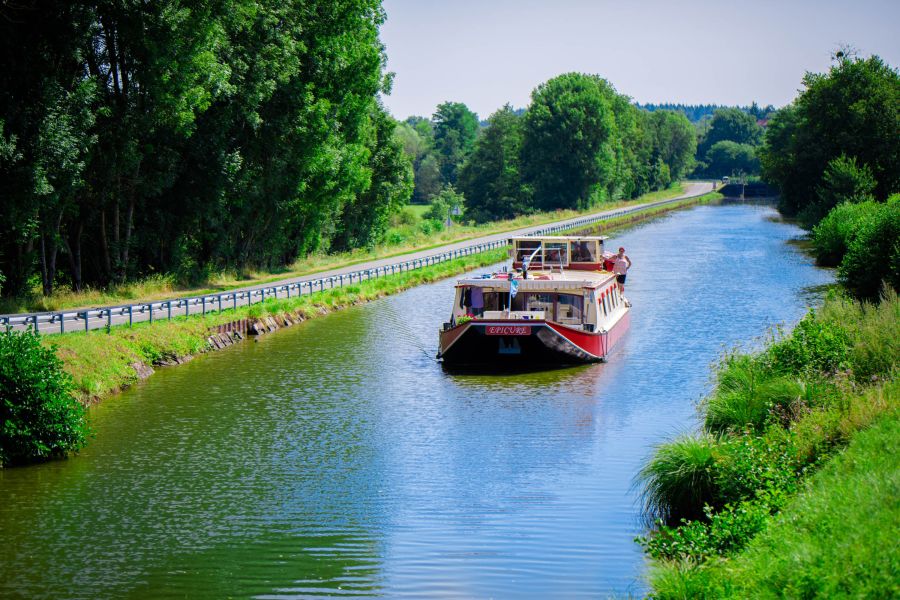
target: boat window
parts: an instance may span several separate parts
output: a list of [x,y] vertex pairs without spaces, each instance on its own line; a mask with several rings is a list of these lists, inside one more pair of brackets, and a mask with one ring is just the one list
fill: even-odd
[[[541,241],[521,240],[516,240],[516,250],[515,261],[521,263],[536,250],[541,247]],[[533,259],[532,264],[540,264],[542,259],[540,251],[538,252]]]
[[554,295],[549,293],[540,294],[536,293],[527,294],[526,310],[531,311],[545,311],[546,318],[553,319]]
[[[505,300],[501,301],[501,293],[497,292],[485,292],[483,296],[484,298],[484,311],[496,311],[505,309]],[[507,296],[504,292],[502,295]]]
[[571,262],[576,263],[595,263],[599,262],[596,241],[573,241],[571,244]]
[[558,294],[557,320],[558,322],[570,324],[581,324],[583,321],[583,307],[584,301],[583,296],[571,294]]
[[564,265],[568,264],[568,242],[547,242],[544,246],[544,262],[549,265]]

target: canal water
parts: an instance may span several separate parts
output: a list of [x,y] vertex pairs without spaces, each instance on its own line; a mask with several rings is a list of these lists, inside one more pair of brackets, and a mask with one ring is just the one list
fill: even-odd
[[96,437],[77,458],[0,472],[0,597],[59,598],[184,598],[353,596],[487,598],[567,598],[642,595],[644,560],[633,539],[642,529],[633,477],[655,444],[696,426],[696,403],[710,387],[710,365],[730,346],[756,346],[771,326],[796,323],[830,277],[791,243],[802,231],[778,220],[772,207],[738,204],[682,210],[614,237],[611,247],[625,246],[634,263],[626,291],[634,306],[631,329],[607,364],[533,373],[494,375],[446,373],[434,359],[437,330],[450,308],[453,281],[440,282],[336,314],[169,369],[91,410]]

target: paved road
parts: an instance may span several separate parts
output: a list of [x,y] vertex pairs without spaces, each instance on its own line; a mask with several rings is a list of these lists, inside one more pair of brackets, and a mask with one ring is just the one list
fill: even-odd
[[565,229],[637,211],[645,208],[707,193],[714,189],[709,182],[687,183],[682,195],[670,199],[609,210],[548,224],[523,228],[393,257],[380,259],[308,275],[196,297],[155,301],[146,304],[116,305],[58,312],[26,313],[11,315],[0,315],[0,327],[19,329],[34,325],[40,333],[58,333],[64,331],[94,329],[150,320],[156,320],[253,304],[272,297],[296,296],[397,272],[414,269],[502,245],[511,237]]

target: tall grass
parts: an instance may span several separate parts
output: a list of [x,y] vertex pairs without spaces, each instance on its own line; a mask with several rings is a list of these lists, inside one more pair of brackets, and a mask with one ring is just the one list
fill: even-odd
[[708,435],[684,435],[657,448],[652,458],[640,472],[636,482],[642,486],[642,498],[645,514],[672,524],[680,519],[699,519],[703,517],[705,505],[713,503],[716,496],[715,469],[715,439]]
[[896,598],[900,592],[897,575],[900,570],[900,547],[896,542],[896,533],[900,527],[900,469],[896,469],[900,458],[896,442],[900,437],[900,412],[894,397],[892,410],[882,414],[878,420],[855,434],[847,449],[810,478],[805,489],[740,552],[725,560],[715,559],[702,563],[690,560],[655,562],[648,577],[655,598]]

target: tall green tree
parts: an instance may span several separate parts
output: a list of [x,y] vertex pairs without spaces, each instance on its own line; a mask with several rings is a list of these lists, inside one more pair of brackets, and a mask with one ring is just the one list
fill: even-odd
[[542,210],[588,206],[614,173],[616,136],[614,114],[605,90],[605,82],[597,76],[569,73],[554,78],[537,87],[532,93],[532,102],[525,115],[522,165],[524,178],[533,187],[535,206]]
[[465,195],[467,206],[467,215],[479,222],[510,218],[527,211],[529,207],[528,194],[522,183],[520,161],[523,138],[522,118],[508,104],[489,117],[487,127],[476,142],[474,150],[460,171],[459,182],[460,189]]
[[729,141],[740,144],[757,145],[762,142],[763,130],[757,123],[757,118],[737,108],[722,108],[715,111],[708,129],[699,146],[700,154],[704,155],[715,144],[722,141]]
[[459,169],[473,148],[479,129],[478,116],[464,104],[456,102],[446,102],[439,105],[433,117],[434,127],[434,147],[439,157],[442,177],[445,184],[455,185]]
[[683,113],[664,110],[652,112],[649,119],[652,126],[653,145],[656,155],[668,166],[670,174],[672,180],[679,180],[692,169],[697,148],[697,139],[694,127]]
[[859,167],[865,166],[876,180],[874,196],[881,201],[900,188],[900,73],[875,56],[864,59],[848,55],[838,56],[827,73],[808,73],[803,79],[804,88],[792,106],[782,109],[770,121],[761,155],[764,176],[781,188],[782,209],[789,214],[795,214],[817,200],[817,192],[829,162],[843,155],[855,158]]

